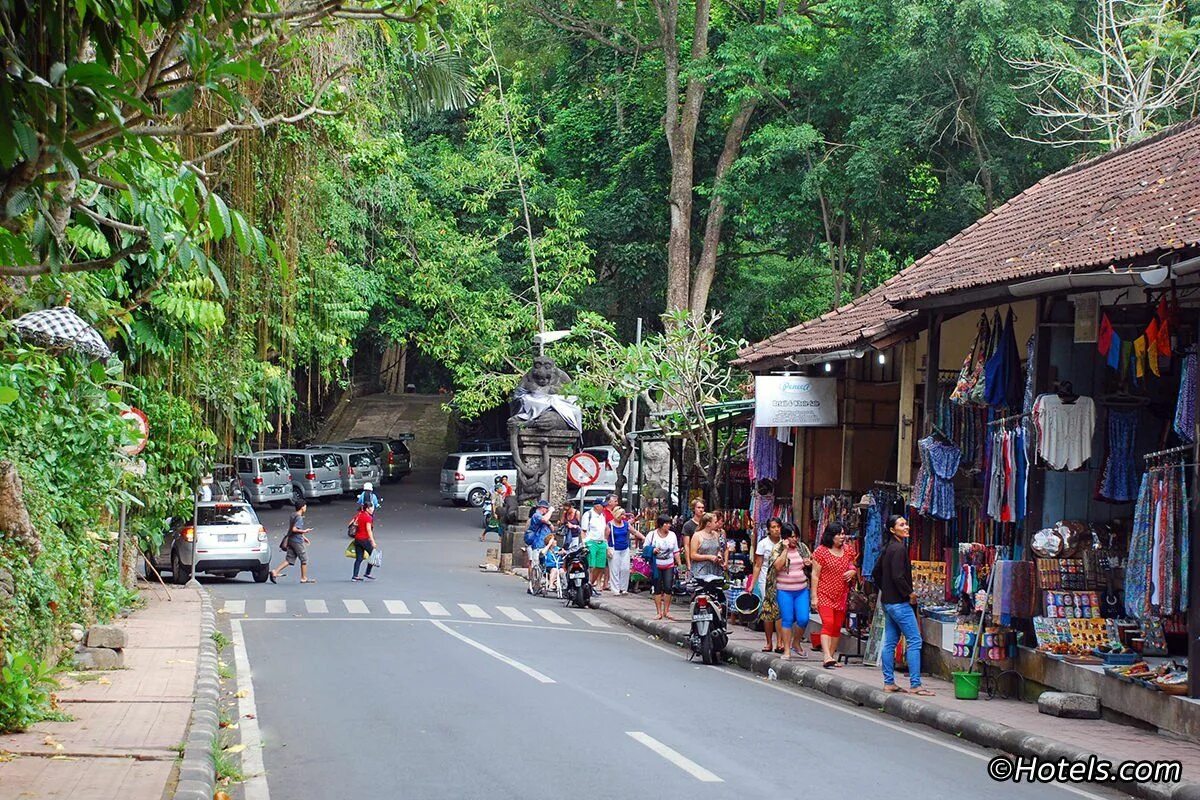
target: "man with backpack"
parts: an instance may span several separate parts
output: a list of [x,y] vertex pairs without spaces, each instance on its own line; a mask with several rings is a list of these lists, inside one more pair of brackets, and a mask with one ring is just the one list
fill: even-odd
[[530,585],[527,589],[527,593],[534,594],[533,577],[548,535],[553,533],[549,522],[552,510],[548,500],[539,500],[530,518],[528,527],[524,535],[524,540],[527,550]]
[[371,482],[365,482],[363,486],[363,490],[358,497],[356,502],[360,510],[369,506],[373,514],[383,502],[380,497],[375,493]]

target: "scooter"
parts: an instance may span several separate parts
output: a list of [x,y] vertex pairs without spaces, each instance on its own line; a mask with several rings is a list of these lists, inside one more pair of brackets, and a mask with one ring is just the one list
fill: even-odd
[[579,608],[585,608],[589,607],[592,590],[589,577],[588,556],[588,548],[580,541],[563,554],[563,573],[560,579],[561,583],[565,585],[563,590],[567,605],[572,605]]
[[707,665],[715,665],[728,642],[726,597],[725,593],[725,578],[718,576],[695,577],[696,586],[691,605],[691,628],[689,638],[691,653],[688,659],[700,654],[703,663]]

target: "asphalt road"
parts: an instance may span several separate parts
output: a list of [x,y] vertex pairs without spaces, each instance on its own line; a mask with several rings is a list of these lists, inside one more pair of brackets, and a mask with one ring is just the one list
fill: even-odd
[[[519,579],[478,570],[485,546],[478,542],[480,514],[441,503],[432,474],[385,486],[375,534],[384,551],[384,565],[374,583],[351,583],[351,561],[343,557],[350,501],[309,506],[311,569],[316,585],[299,585],[296,567],[277,585],[256,585],[246,576],[230,581],[204,579],[242,644],[238,678],[255,719],[243,719],[248,773],[256,772],[259,751],[264,769],[241,788],[246,800],[364,800],[376,798],[604,798],[645,797],[762,798],[800,795],[947,798],[1018,798],[1121,797],[1093,787],[1036,786],[993,783],[984,770],[992,752],[728,667],[703,667],[599,611],[568,611],[555,601],[530,598]],[[288,521],[286,510],[260,513],[275,542]]]

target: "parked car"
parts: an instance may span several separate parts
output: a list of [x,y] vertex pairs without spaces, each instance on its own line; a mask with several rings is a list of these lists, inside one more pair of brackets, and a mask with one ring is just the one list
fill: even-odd
[[170,525],[170,531],[157,552],[146,553],[147,577],[153,577],[149,565],[160,573],[169,573],[174,583],[185,584],[195,572],[231,577],[248,570],[259,584],[266,581],[270,567],[270,550],[267,533],[250,503],[243,501],[209,501],[197,503],[192,520],[181,520]]
[[460,451],[465,452],[505,452],[510,451],[510,444],[509,440],[501,438],[475,438],[466,440],[459,442]]
[[291,474],[293,500],[309,500],[316,499],[326,503],[332,496],[340,496],[343,492],[341,470],[335,453],[326,449],[303,450],[299,449],[262,451],[268,455],[279,455],[283,457]]
[[[615,483],[604,483],[598,482],[586,487],[579,488],[570,498],[576,507],[584,511],[592,507],[598,498],[602,502],[606,501],[608,496],[616,493]],[[626,483],[620,496],[619,501],[622,506],[628,509],[630,505],[629,501],[631,484]],[[670,496],[670,506],[678,506],[677,495],[673,492]]]
[[284,458],[280,455],[261,452],[235,456],[236,468],[244,499],[253,504],[268,504],[273,508],[278,508],[292,498],[292,481],[290,471]]
[[383,473],[378,458],[373,449],[365,445],[351,444],[332,444],[330,445],[314,445],[305,449],[323,449],[332,451],[339,457],[343,490],[347,494],[361,492],[366,482],[376,485],[382,483]]
[[212,491],[213,500],[243,500],[244,489],[239,474],[233,465],[225,464],[215,464],[210,472],[213,478]]
[[397,480],[411,473],[411,454],[406,441],[411,440],[411,436],[393,437],[370,436],[352,438],[337,444],[364,445],[371,447],[379,459],[384,478],[388,480]]
[[442,498],[458,503],[466,503],[477,508],[485,504],[494,488],[496,478],[504,474],[516,486],[516,468],[511,452],[463,453],[449,454],[443,465],[440,476],[440,489]]

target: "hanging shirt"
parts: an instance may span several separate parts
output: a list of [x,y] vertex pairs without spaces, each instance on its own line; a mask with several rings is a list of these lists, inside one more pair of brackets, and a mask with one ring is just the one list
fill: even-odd
[[1065,403],[1057,394],[1042,394],[1034,403],[1033,418],[1038,434],[1038,455],[1054,470],[1077,470],[1086,464],[1091,457],[1095,420],[1095,405],[1090,397],[1080,396],[1072,403]]

